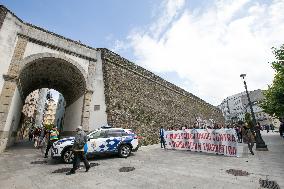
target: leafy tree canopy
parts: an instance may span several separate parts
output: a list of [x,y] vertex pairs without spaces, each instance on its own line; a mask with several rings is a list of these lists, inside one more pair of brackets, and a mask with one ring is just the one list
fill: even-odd
[[54,126],[54,124],[45,124],[44,127],[49,130],[51,130]]
[[265,112],[272,116],[277,117],[279,118],[284,117],[284,43],[279,49],[275,48],[272,48],[275,56],[276,60],[271,63],[273,68],[274,69],[276,73],[274,77],[273,83],[269,86],[268,85],[268,90],[264,92],[265,99],[262,101],[261,106]]

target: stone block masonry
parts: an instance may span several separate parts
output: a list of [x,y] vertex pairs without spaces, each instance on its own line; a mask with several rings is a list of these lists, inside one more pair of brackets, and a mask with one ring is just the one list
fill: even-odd
[[218,123],[224,123],[224,119],[221,112],[216,108],[188,92],[170,83],[141,67],[134,64],[114,53],[106,49],[98,49],[102,52],[103,70],[108,120],[108,123],[116,127],[131,128],[135,130],[138,135],[143,137],[142,142],[143,145],[153,144],[159,142],[159,136],[158,132],[161,125],[165,128],[175,126],[180,127],[193,124],[197,116],[204,120],[212,119]]
[[0,30],[5,19],[7,12],[8,12],[6,8],[1,5],[0,6]]

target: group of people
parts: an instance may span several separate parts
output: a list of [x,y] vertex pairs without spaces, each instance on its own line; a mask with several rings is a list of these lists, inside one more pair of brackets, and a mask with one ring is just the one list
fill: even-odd
[[28,133],[29,141],[33,141],[34,139],[34,143],[41,134],[41,131],[42,129],[38,127],[34,128],[33,126],[32,128],[30,128]]
[[262,126],[262,130],[266,130],[267,132],[268,134],[270,130],[273,132],[274,132],[274,125],[273,124],[267,125],[269,124]]
[[[81,159],[83,161],[86,168],[86,172],[88,172],[90,168],[90,165],[87,159],[84,151],[84,147],[87,142],[87,134],[83,131],[82,126],[79,126],[76,130],[77,134],[75,136],[74,143],[72,149],[73,154],[74,156],[72,169],[67,173],[65,174],[68,175],[75,174],[76,170],[80,167],[80,163]],[[41,146],[45,139],[47,142],[44,158],[48,158],[48,154],[51,148],[55,142],[59,140],[59,132],[55,126],[54,127],[50,129],[46,129],[45,127],[40,128],[36,128],[30,129],[29,134],[29,141],[32,141],[33,138],[36,144],[37,143],[38,144],[34,146]]]
[[[253,149],[255,141],[255,134],[252,129],[246,124],[242,124],[244,125],[239,125],[235,126],[236,134],[237,132],[238,142],[243,142],[247,144],[251,154],[254,155]],[[159,131],[159,135],[161,147],[162,148],[166,149],[165,133],[165,129],[161,126]],[[168,128],[169,131],[174,130],[178,130],[193,129],[189,127],[183,127],[179,129],[178,127],[174,128],[170,128],[172,127]],[[217,124],[216,127],[213,129],[222,129],[223,127],[218,128],[220,127]],[[283,130],[284,128],[284,123],[283,125]],[[192,128],[196,129],[195,127]]]
[[49,157],[48,156],[48,152],[52,146],[54,142],[58,140],[59,138],[59,132],[58,132],[56,127],[54,127],[51,129],[50,130],[45,128],[46,127],[37,127],[35,128],[31,128],[29,131],[29,141],[33,141],[36,148],[42,148],[44,143],[47,143],[47,147],[45,153],[45,158]]

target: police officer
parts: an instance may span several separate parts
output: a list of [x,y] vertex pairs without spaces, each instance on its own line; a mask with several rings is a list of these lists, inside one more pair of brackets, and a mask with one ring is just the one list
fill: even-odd
[[164,137],[165,133],[165,131],[162,125],[159,132],[160,138],[161,148],[162,148],[166,149],[165,144],[165,137],[164,139],[165,135]]
[[45,154],[44,158],[47,158],[48,157],[48,153],[54,142],[56,142],[58,139],[59,132],[58,132],[56,127],[55,126],[49,131],[49,135],[48,139],[49,138]]

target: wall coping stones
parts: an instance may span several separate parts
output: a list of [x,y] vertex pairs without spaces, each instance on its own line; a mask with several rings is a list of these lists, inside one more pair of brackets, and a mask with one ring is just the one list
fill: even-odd
[[1,28],[7,14],[8,10],[4,7],[0,5],[0,30]]

